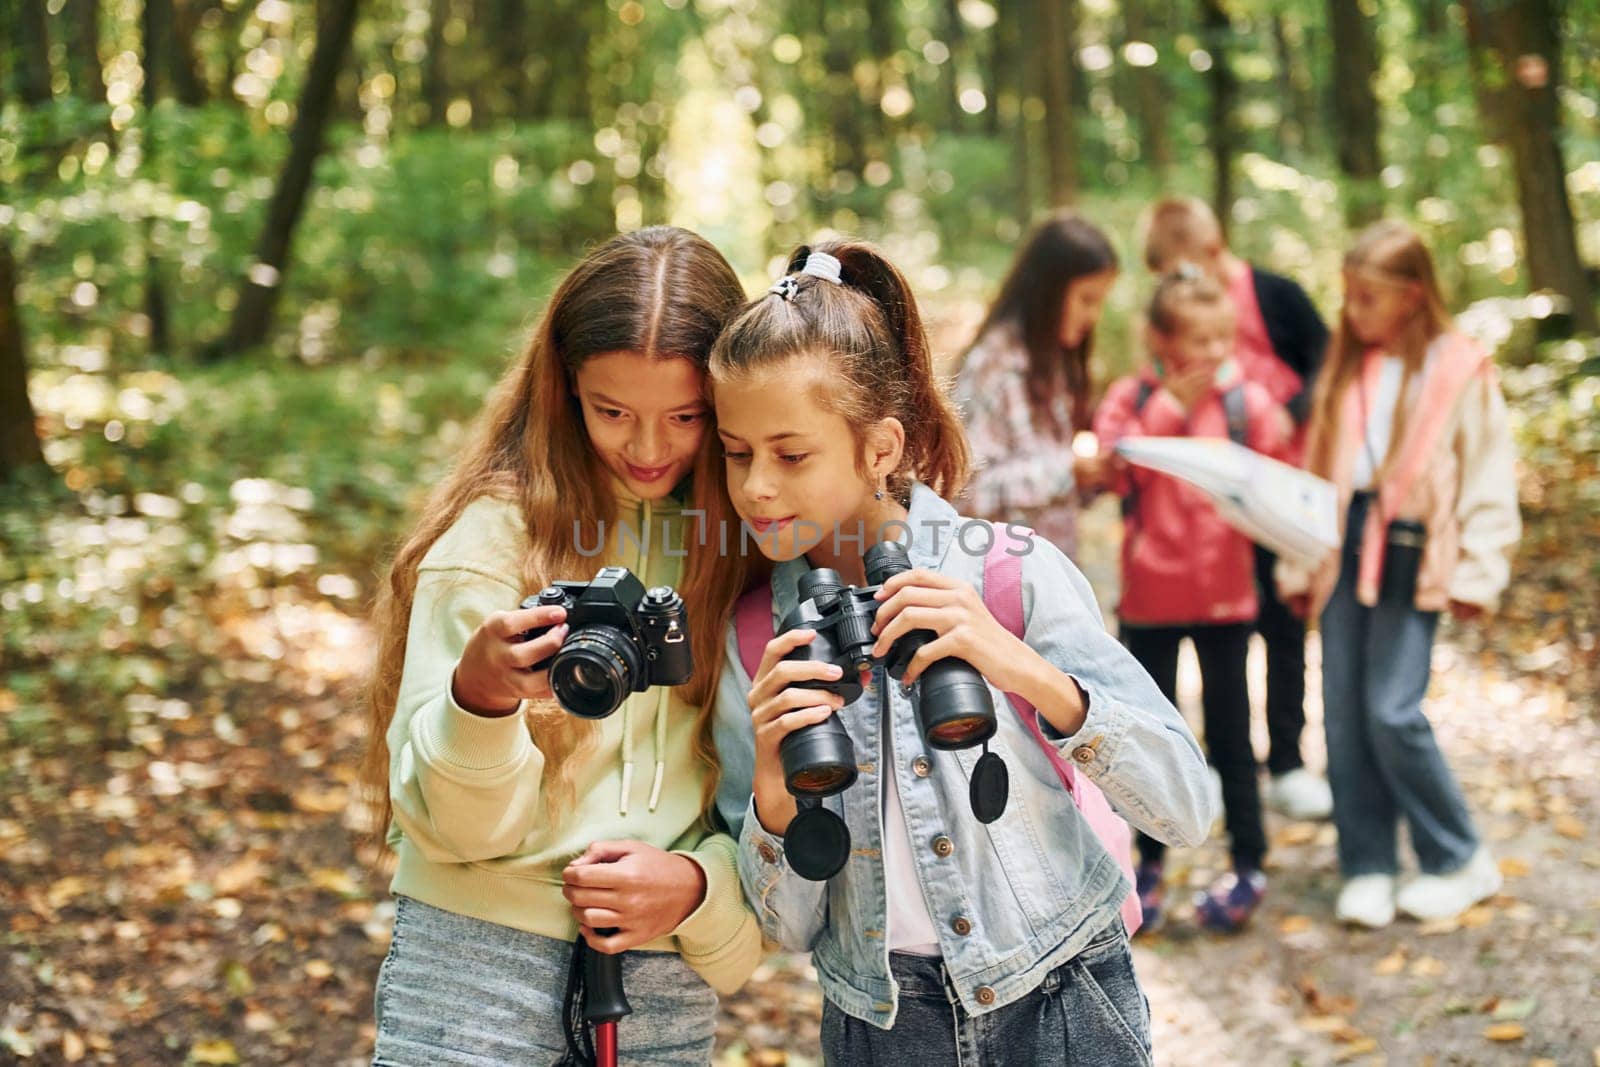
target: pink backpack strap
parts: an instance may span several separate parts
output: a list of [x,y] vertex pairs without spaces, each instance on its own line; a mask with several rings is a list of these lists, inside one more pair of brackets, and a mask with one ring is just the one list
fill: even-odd
[[748,678],[753,681],[766,646],[774,636],[770,587],[765,581],[743,593],[735,606],[735,630],[741,660]]
[[[1027,701],[1009,692],[1007,696],[1020,720],[1050,762],[1084,818],[1128,881],[1131,889],[1120,905],[1119,914],[1130,937],[1142,925],[1142,911],[1136,891],[1132,859],[1132,842],[1129,828],[1092,780],[1079,779],[1074,768],[1041,732],[1036,711]],[[1019,639],[1025,635],[1021,555],[1034,532],[1023,527],[993,524],[995,536],[983,566],[983,600],[990,613]]]
[[[1008,524],[991,524],[995,534],[992,544],[985,557],[983,571],[983,600],[990,613],[1015,636],[1022,638],[1025,632],[1021,557],[1034,533],[1029,528]],[[1008,693],[1007,697],[1026,728],[1049,758],[1066,788],[1076,799],[1077,779],[1075,770],[1043,735],[1038,725],[1035,709],[1021,697]]]

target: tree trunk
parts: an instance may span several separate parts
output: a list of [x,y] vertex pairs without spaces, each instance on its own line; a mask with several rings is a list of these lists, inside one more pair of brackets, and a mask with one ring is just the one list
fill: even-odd
[[1339,165],[1345,179],[1346,222],[1354,229],[1376,220],[1383,212],[1382,189],[1379,179],[1382,164],[1379,147],[1379,112],[1373,84],[1378,68],[1378,53],[1372,21],[1353,0],[1328,0],[1328,14],[1333,51],[1333,110]]
[[1033,200],[1031,180],[1030,124],[1026,114],[1026,105],[1030,89],[1031,50],[1024,43],[1024,27],[1032,23],[1030,0],[1002,0],[998,8],[998,20],[993,30],[994,36],[993,54],[995,97],[990,106],[998,122],[1002,121],[1010,135],[1014,156],[1014,214],[1019,226],[1025,227],[1033,216]]
[[[523,118],[530,103],[530,90],[527,65],[529,54],[525,20],[527,11],[522,0],[495,0],[493,8],[493,37],[492,44],[497,76],[502,88],[500,111],[503,117]],[[559,38],[551,42],[558,48],[568,47],[568,42]]]
[[9,30],[16,35],[10,50],[15,67],[14,92],[24,106],[36,106],[48,103],[53,99],[52,78],[49,59],[49,35],[45,0],[9,0],[8,6],[14,4]]
[[257,346],[266,339],[282,278],[287,268],[293,232],[301,214],[322,145],[323,132],[335,99],[339,69],[352,38],[360,0],[337,0],[329,6],[327,19],[319,26],[314,54],[290,136],[289,152],[274,193],[253,262],[244,281],[224,350],[206,353],[214,360]]
[[207,86],[200,67],[195,47],[195,37],[200,21],[208,5],[198,0],[172,0],[171,21],[172,39],[168,57],[174,95],[179,102],[187,106],[196,107],[206,102],[208,95]]
[[1562,151],[1558,137],[1560,117],[1556,93],[1561,61],[1555,15],[1551,0],[1466,0],[1465,5],[1470,46],[1478,56],[1473,68],[1480,85],[1479,95],[1492,113],[1485,116],[1496,137],[1509,147],[1513,156],[1523,225],[1524,252],[1532,289],[1553,291],[1568,298],[1571,323],[1580,333],[1600,333],[1591,281],[1579,255]]
[[1069,7],[1075,7],[1076,0],[1037,0],[1039,9],[1040,43],[1043,51],[1040,64],[1042,72],[1047,169],[1052,206],[1069,205],[1076,199],[1078,191],[1076,165],[1078,154],[1070,68],[1074,61],[1074,49],[1068,28],[1076,24],[1075,11],[1069,11]]
[[[162,71],[167,70],[166,59],[172,21],[169,0],[144,0],[142,16],[143,74],[142,100],[144,107],[144,125],[142,133],[143,168],[153,183],[159,179],[159,144],[155,120],[156,107],[159,99]],[[170,351],[169,317],[159,261],[154,248],[153,219],[147,216],[143,227],[146,279],[145,305],[150,351],[163,353]]]
[[73,91],[80,99],[94,103],[104,103],[106,98],[102,61],[99,54],[100,32],[100,0],[71,0],[66,9],[70,24],[67,46],[67,55]]
[[[1164,186],[1171,169],[1173,157],[1168,125],[1167,92],[1159,58],[1156,65],[1132,68],[1133,96],[1143,143],[1142,155],[1155,169],[1159,182]],[[1124,0],[1125,31],[1128,42],[1139,41],[1157,48],[1153,27],[1147,13],[1148,0]]]
[[446,46],[445,27],[451,15],[450,0],[431,0],[429,25],[426,38],[426,56],[424,60],[422,92],[427,109],[429,126],[439,126],[445,122],[450,99],[450,90],[445,55]]
[[16,296],[16,268],[7,236],[0,234],[0,483],[8,481],[18,471],[24,468],[44,464],[27,385],[28,377],[23,333]]
[[1237,85],[1228,62],[1232,41],[1231,21],[1219,0],[1201,0],[1201,14],[1206,49],[1213,58],[1208,80],[1210,84],[1210,144],[1214,168],[1214,187],[1213,206],[1221,227],[1226,233],[1234,200],[1232,165],[1235,148],[1233,117]]
[[944,21],[949,54],[943,71],[950,130],[964,130],[968,125],[968,118],[961,106],[961,72],[970,52],[964,25],[960,16],[958,0],[944,0]]

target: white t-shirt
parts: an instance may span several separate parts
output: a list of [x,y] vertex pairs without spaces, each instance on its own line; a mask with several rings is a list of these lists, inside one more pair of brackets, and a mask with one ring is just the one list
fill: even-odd
[[890,729],[886,720],[882,727],[883,855],[887,911],[886,939],[890,950],[939,957],[942,953],[934,923],[923,896],[912,854],[912,846],[898,789]]
[[[1374,391],[1359,397],[1365,405],[1366,441],[1357,452],[1353,468],[1352,490],[1373,490],[1376,469],[1381,466],[1391,446],[1397,400],[1404,375],[1404,362],[1398,357],[1386,356],[1381,359],[1379,376]],[[1423,380],[1434,361],[1439,344],[1436,340],[1428,349],[1421,372],[1413,376],[1407,391],[1407,406],[1414,404]],[[1359,375],[1351,387],[1361,391],[1362,381]]]

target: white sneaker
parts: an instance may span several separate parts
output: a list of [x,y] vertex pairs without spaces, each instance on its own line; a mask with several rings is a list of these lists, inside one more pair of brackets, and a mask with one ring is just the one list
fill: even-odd
[[1396,880],[1392,875],[1373,874],[1354,877],[1344,882],[1338,897],[1336,907],[1336,919],[1342,923],[1358,925],[1374,929],[1384,928],[1393,921],[1396,911]]
[[1399,891],[1396,900],[1399,909],[1420,920],[1437,920],[1454,918],[1474,905],[1494,895],[1501,888],[1502,878],[1498,865],[1485,847],[1480,847],[1464,867],[1447,875],[1420,875]]
[[1282,774],[1271,776],[1265,795],[1266,805],[1291,819],[1303,821],[1327,819],[1331,816],[1333,801],[1330,787],[1326,779],[1302,767]]

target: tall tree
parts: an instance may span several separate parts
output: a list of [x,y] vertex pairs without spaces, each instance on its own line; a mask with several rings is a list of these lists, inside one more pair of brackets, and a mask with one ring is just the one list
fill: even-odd
[[431,0],[425,47],[426,51],[422,74],[422,95],[427,108],[427,121],[430,126],[444,124],[450,100],[449,72],[446,57],[446,27],[451,15],[451,0]]
[[171,40],[168,54],[173,92],[178,101],[188,106],[198,106],[206,102],[208,91],[195,44],[196,35],[210,0],[171,0]]
[[1071,68],[1075,61],[1075,44],[1071,32],[1076,26],[1076,0],[1036,0],[1039,16],[1041,54],[1040,59],[1043,87],[1046,156],[1051,204],[1058,206],[1068,205],[1076,200],[1078,192],[1077,160],[1078,154]]
[[[143,75],[142,100],[144,107],[144,124],[142,134],[143,165],[153,181],[158,177],[159,139],[156,127],[156,108],[161,95],[160,88],[166,69],[172,22],[171,0],[144,0],[142,16]],[[148,321],[150,346],[153,351],[165,353],[171,350],[167,302],[154,242],[154,220],[147,217],[144,224],[146,283],[145,313]]]
[[290,135],[289,152],[275,188],[253,262],[246,274],[224,348],[210,348],[207,357],[215,359],[257,346],[266,339],[282,278],[287,268],[293,235],[311,184],[315,164],[322,147],[324,129],[335,99],[339,69],[352,39],[360,0],[333,0],[327,6],[325,20],[319,25],[314,53]]
[[7,28],[13,44],[10,50],[15,69],[15,94],[24,106],[36,106],[51,102],[53,95],[49,56],[50,50],[45,0],[12,0],[7,5],[11,10]]
[[1213,208],[1224,230],[1228,227],[1234,196],[1232,168],[1236,145],[1234,118],[1237,83],[1229,62],[1233,39],[1231,20],[1220,0],[1200,0],[1201,18],[1206,49],[1212,58],[1208,78],[1210,86],[1210,144],[1214,170]]
[[25,343],[16,294],[17,274],[8,234],[0,231],[0,483],[9,480],[14,473],[26,467],[42,465],[43,459],[27,385],[28,379]]
[[102,62],[99,54],[100,36],[100,0],[70,0],[65,10],[69,23],[67,42],[67,55],[73,92],[81,99],[94,103],[104,103],[106,95]]
[[1561,63],[1557,14],[1553,0],[1464,0],[1467,30],[1474,57],[1473,67],[1487,123],[1495,137],[1511,149],[1522,218],[1524,251],[1532,288],[1553,290],[1569,299],[1572,324],[1584,333],[1600,333],[1593,288],[1578,251],[1561,143],[1557,92]]
[[[1156,170],[1158,179],[1164,184],[1171,168],[1173,157],[1168,125],[1167,94],[1158,51],[1156,63],[1132,68],[1134,108],[1138,118],[1142,144],[1142,155]],[[1124,0],[1123,9],[1126,40],[1158,47],[1155,38],[1155,21],[1150,16],[1151,0]]]
[[1345,181],[1346,221],[1355,229],[1377,219],[1382,214],[1382,191],[1379,177],[1382,166],[1379,144],[1379,111],[1373,83],[1378,71],[1378,54],[1372,16],[1356,0],[1328,0],[1328,16],[1331,29],[1334,103],[1332,111],[1336,132],[1337,156]]

